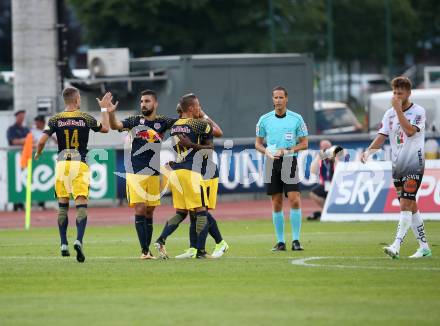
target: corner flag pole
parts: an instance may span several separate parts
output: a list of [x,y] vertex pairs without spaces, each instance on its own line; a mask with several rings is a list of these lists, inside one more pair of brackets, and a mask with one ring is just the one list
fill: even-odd
[[32,182],[32,158],[30,158],[29,160],[28,158],[27,169],[27,174],[26,193],[26,197],[25,218],[25,229],[28,230],[30,229],[31,221],[31,206],[32,198],[31,200],[32,194],[31,190]]
[[33,137],[31,132],[29,132],[25,140],[21,157],[20,165],[23,170],[27,165],[27,172],[26,195],[25,219],[25,229],[29,231],[31,219],[31,196],[32,174],[32,161]]

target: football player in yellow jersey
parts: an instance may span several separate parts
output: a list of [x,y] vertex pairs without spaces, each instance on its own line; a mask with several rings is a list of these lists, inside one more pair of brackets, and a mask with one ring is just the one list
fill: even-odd
[[37,146],[37,150],[34,159],[38,160],[48,139],[55,133],[58,140],[58,155],[55,174],[55,192],[59,202],[58,223],[61,242],[61,256],[70,256],[67,239],[68,215],[69,202],[71,194],[75,202],[77,213],[76,220],[77,238],[73,245],[77,255],[77,262],[85,262],[83,247],[83,238],[87,222],[87,208],[90,179],[90,174],[86,159],[88,151],[89,131],[105,133],[109,132],[109,121],[107,109],[113,106],[111,93],[106,93],[102,100],[96,99],[101,108],[102,122],[98,124],[97,120],[89,114],[80,110],[81,97],[78,89],[71,87],[67,87],[62,94],[65,106],[65,111],[59,113],[51,118]]
[[[208,203],[208,198],[203,186],[203,178],[201,174],[203,162],[203,158],[206,153],[204,149],[212,149],[212,128],[206,119],[199,119],[201,108],[198,98],[193,94],[186,94],[180,100],[180,104],[182,111],[182,118],[178,120],[172,127],[170,132],[175,142],[174,149],[177,154],[177,160],[171,165],[172,171],[169,177],[174,207],[179,211],[195,211],[195,219],[193,223],[196,231],[196,240],[197,258],[206,258],[205,244],[209,226],[206,207]],[[201,145],[197,147],[189,148],[186,145],[191,144]],[[184,138],[186,142],[181,142]]]
[[[218,186],[218,170],[216,165],[212,160],[212,150],[207,152],[202,167],[202,173],[203,179],[202,184],[206,192],[208,198],[207,209],[215,209]],[[165,246],[166,239],[177,229],[182,221],[188,216],[188,210],[182,210],[176,209],[176,215],[168,219],[160,235],[154,244],[159,253],[159,256],[163,259],[169,259]],[[208,232],[215,239],[216,246],[212,255],[213,258],[219,258],[228,250],[229,246],[223,239],[216,221],[208,211],[207,213],[208,223],[209,225]],[[176,256],[177,259],[195,258],[197,252],[196,245],[197,238],[193,222],[190,228],[190,248],[186,250],[183,254]],[[223,137],[223,130],[201,109],[198,118],[205,119],[209,122],[213,129],[213,137]],[[201,145],[191,143],[187,137],[180,136],[179,145],[198,150],[203,148],[208,149],[213,147]],[[180,119],[182,116],[182,110],[179,103],[176,109]],[[190,216],[191,220],[195,220],[194,211],[190,211]]]
[[130,154],[130,161],[126,160],[126,183],[127,199],[130,206],[134,206],[135,214],[135,226],[141,249],[141,259],[155,259],[149,248],[151,242],[153,231],[153,214],[156,206],[160,205],[160,158],[161,142],[166,131],[169,130],[177,119],[172,119],[165,116],[157,115],[158,102],[156,93],[152,90],[145,90],[141,92],[140,104],[141,114],[131,116],[121,121],[117,119],[115,114],[116,106],[109,108],[109,119],[110,127],[114,130],[128,130],[132,138]]

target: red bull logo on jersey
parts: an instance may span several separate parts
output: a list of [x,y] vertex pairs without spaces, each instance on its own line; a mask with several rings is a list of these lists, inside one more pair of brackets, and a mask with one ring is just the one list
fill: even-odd
[[191,133],[191,131],[189,127],[187,126],[173,126],[171,129],[171,133],[187,133],[187,134]]
[[141,138],[145,140],[150,143],[160,142],[162,140],[159,133],[151,129],[149,129],[147,130],[138,131],[136,134],[137,139],[138,138]]
[[82,127],[86,127],[86,124],[84,120],[79,120],[69,119],[64,121],[60,120],[57,121],[57,126],[60,127],[67,127],[71,126]]

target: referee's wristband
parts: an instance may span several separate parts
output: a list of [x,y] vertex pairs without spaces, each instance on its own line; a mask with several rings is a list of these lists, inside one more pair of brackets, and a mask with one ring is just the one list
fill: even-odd
[[108,109],[106,108],[101,108],[101,112],[108,112]]

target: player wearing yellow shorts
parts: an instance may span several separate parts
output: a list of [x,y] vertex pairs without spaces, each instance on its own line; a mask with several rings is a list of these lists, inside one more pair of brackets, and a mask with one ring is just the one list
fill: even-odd
[[[207,209],[214,209],[216,205],[217,192],[218,188],[218,170],[216,165],[212,160],[212,150],[207,153],[203,164],[201,173],[203,177],[202,185],[208,198],[207,205]],[[168,257],[165,246],[166,239],[178,228],[180,224],[188,215],[188,210],[177,209],[175,215],[167,220],[161,234],[156,241],[154,245],[158,251],[159,255],[162,259],[168,259]],[[213,237],[216,242],[216,247],[212,255],[215,258],[219,258],[228,248],[227,243],[223,240],[216,221],[208,211],[207,214],[209,227],[208,230],[209,234]],[[179,259],[190,258],[195,258],[197,253],[196,246],[196,236],[194,227],[190,227],[190,247],[182,254],[175,257]],[[222,137],[223,133],[220,127],[201,110],[198,118],[203,118],[211,125],[214,137]],[[188,138],[183,138],[178,140],[180,141],[180,145],[197,150],[204,149],[210,149],[213,147],[209,146],[191,143]],[[182,111],[179,103],[176,110],[180,118],[182,117]],[[190,211],[191,220],[195,219],[194,211]],[[209,171],[205,173],[207,166]],[[196,226],[193,222],[192,226]],[[209,159],[210,164],[207,163]]]
[[77,255],[77,262],[84,262],[85,258],[83,250],[83,238],[87,222],[87,208],[90,179],[90,173],[86,160],[90,129],[95,132],[108,133],[109,125],[107,109],[112,106],[112,96],[107,92],[101,100],[97,99],[102,111],[102,123],[98,123],[96,119],[90,115],[80,111],[80,92],[75,88],[69,87],[64,90],[62,95],[65,103],[65,111],[57,114],[51,118],[38,144],[35,160],[39,158],[49,137],[56,133],[58,144],[58,155],[55,174],[55,191],[59,206],[58,215],[58,223],[61,242],[61,256],[70,256],[67,239],[68,213],[70,196],[74,198],[77,211],[76,221],[77,233],[77,238],[73,245]]
[[116,107],[109,109],[110,127],[114,130],[128,130],[132,139],[130,154],[126,159],[125,163],[126,173],[126,185],[127,199],[130,206],[134,207],[135,213],[135,226],[141,250],[141,259],[155,259],[149,248],[151,242],[153,231],[153,213],[156,206],[160,205],[160,156],[161,142],[165,133],[174,123],[178,119],[173,119],[163,116],[157,115],[158,102],[156,93],[152,90],[145,90],[141,92],[140,104],[141,114],[128,117],[124,121],[119,121],[116,117],[115,113]]
[[[207,198],[206,203],[208,223],[208,231],[215,241],[216,245],[210,257],[213,258],[220,258],[229,248],[229,246],[223,238],[217,224],[216,220],[209,211],[216,208],[219,175],[218,168],[212,158],[213,150],[204,156],[201,173],[203,178],[202,183],[202,188]],[[197,238],[194,220],[195,220],[195,216],[194,211],[190,211],[190,218],[191,220],[189,236],[190,234],[190,247],[182,254],[175,257],[178,259],[195,258],[197,245]]]
[[[208,199],[203,187],[203,178],[201,172],[205,146],[212,151],[212,126],[204,119],[199,119],[201,108],[198,98],[193,94],[187,94],[182,97],[179,102],[182,110],[182,116],[172,127],[170,132],[175,143],[173,148],[177,154],[176,162],[171,166],[172,170],[169,179],[172,195],[174,207],[179,211],[195,211],[195,218],[192,224],[196,231],[196,240],[197,258],[206,258],[205,244],[209,226],[206,207]],[[187,148],[187,143],[197,144],[203,147],[199,150],[192,148]]]

